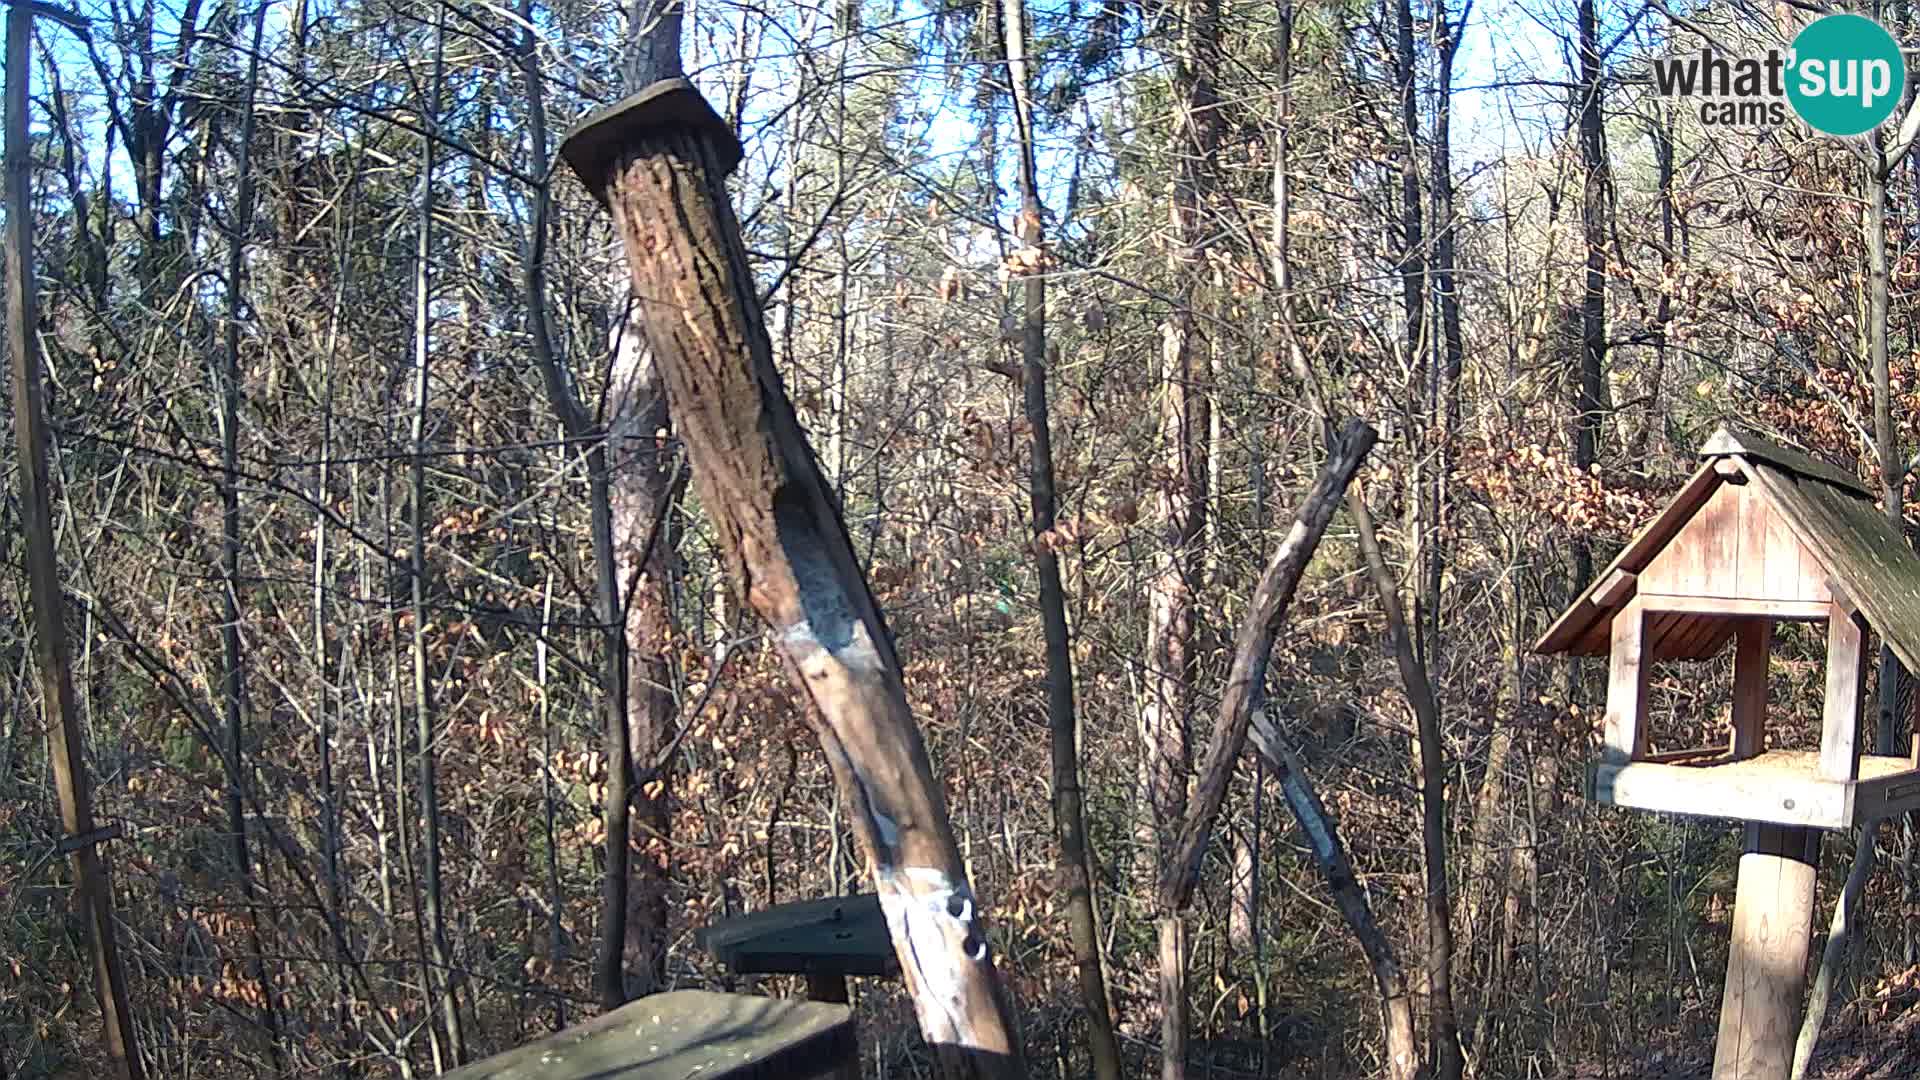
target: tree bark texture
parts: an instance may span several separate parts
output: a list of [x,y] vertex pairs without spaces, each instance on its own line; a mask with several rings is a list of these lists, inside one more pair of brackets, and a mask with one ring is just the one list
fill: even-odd
[[35,660],[63,829],[71,842],[78,898],[93,958],[94,991],[101,1008],[107,1055],[122,1080],[145,1080],[130,1005],[125,971],[119,955],[110,874],[98,844],[73,675],[53,531],[44,370],[37,339],[28,89],[31,72],[32,8],[18,3],[8,10],[5,76],[6,240],[7,315],[20,504],[24,525]]
[[1387,618],[1397,664],[1415,713],[1419,751],[1423,849],[1426,887],[1424,910],[1427,933],[1426,973],[1430,998],[1432,1059],[1437,1080],[1459,1080],[1465,1070],[1452,991],[1453,947],[1450,892],[1448,876],[1444,787],[1447,770],[1441,736],[1439,707],[1425,666],[1416,655],[1411,634],[1398,600],[1398,585],[1384,561],[1362,492],[1355,488],[1347,497],[1358,527],[1360,545]]
[[[1604,410],[1605,312],[1606,259],[1605,246],[1606,206],[1609,190],[1609,174],[1604,154],[1601,102],[1603,74],[1599,49],[1596,0],[1580,0],[1577,13],[1579,81],[1579,140],[1584,176],[1582,214],[1585,267],[1580,316],[1581,338],[1574,432],[1574,466],[1585,476],[1597,461],[1598,439]],[[1575,538],[1573,592],[1577,593],[1589,584],[1595,571],[1590,543],[1583,535]]]
[[736,591],[769,625],[795,684],[815,706],[810,716],[839,786],[884,910],[923,1032],[948,1075],[1018,1075],[1023,1067],[1011,1012],[996,975],[984,924],[953,838],[944,800],[905,697],[898,656],[856,560],[842,519],[773,364],[759,300],[722,178],[726,169],[710,135],[656,127],[630,135],[607,176],[583,178],[604,192],[625,250],[645,336],[666,383],[669,404],[691,461],[695,488],[714,525],[723,562]]
[[676,708],[667,656],[671,625],[669,583],[677,577],[676,549],[665,529],[676,486],[671,451],[667,442],[668,414],[666,394],[636,319],[626,318],[616,331],[607,412],[608,467],[613,559],[622,598],[621,628],[625,639],[628,756],[636,773],[631,792],[635,851],[631,856],[625,956],[632,997],[665,989],[667,949],[670,762],[660,761],[672,738]]
[[1142,847],[1156,853],[1147,882],[1164,868],[1173,825],[1185,816],[1190,752],[1189,741],[1197,662],[1197,593],[1204,572],[1208,470],[1209,403],[1202,384],[1206,365],[1197,358],[1194,305],[1203,259],[1202,195],[1218,140],[1217,102],[1213,82],[1218,56],[1218,0],[1196,0],[1187,7],[1185,39],[1175,65],[1178,129],[1174,145],[1178,160],[1172,205],[1172,261],[1181,281],[1178,302],[1162,327],[1162,389],[1158,439],[1164,474],[1157,507],[1164,534],[1147,587],[1148,619],[1145,654],[1145,696],[1139,721]]

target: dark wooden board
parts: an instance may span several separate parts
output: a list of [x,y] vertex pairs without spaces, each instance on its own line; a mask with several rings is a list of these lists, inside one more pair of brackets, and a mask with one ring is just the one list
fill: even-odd
[[900,973],[898,960],[877,895],[861,895],[791,903],[720,921],[696,932],[696,943],[735,973],[797,974],[889,977]]
[[676,78],[658,81],[621,100],[588,114],[570,131],[558,153],[604,207],[606,182],[620,155],[630,149],[636,140],[653,132],[705,132],[714,142],[723,171],[730,173],[744,157],[738,138],[688,79]]
[[1920,670],[1920,558],[1868,498],[1843,487],[1804,477],[1760,460],[1746,464],[1799,534],[1803,543],[1824,561],[1829,575],[1857,604],[1871,626],[1910,670]]
[[1802,452],[1783,447],[1749,429],[1733,424],[1722,424],[1703,445],[1700,452],[1703,457],[1741,456],[1750,461],[1763,461],[1800,475],[1825,481],[1868,497],[1872,494],[1863,481],[1851,472]]
[[841,1075],[858,1058],[851,1011],[844,1005],[698,991],[677,991],[645,997],[565,1031],[443,1075],[445,1080],[684,1080],[693,1075],[705,1080],[807,1080]]

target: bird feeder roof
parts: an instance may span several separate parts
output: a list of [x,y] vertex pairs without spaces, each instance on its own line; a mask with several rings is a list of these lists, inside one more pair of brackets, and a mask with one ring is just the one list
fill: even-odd
[[[1613,616],[1636,594],[1638,578],[1672,548],[1696,546],[1718,580],[1739,585],[1695,592],[1701,601],[1686,611],[1665,614],[1654,631],[1653,659],[1702,659],[1716,654],[1732,635],[1738,618],[1756,613],[1738,599],[1758,591],[1800,588],[1804,600],[1831,597],[1861,614],[1910,670],[1920,670],[1920,560],[1859,478],[1836,465],[1781,446],[1749,430],[1730,424],[1719,427],[1701,448],[1702,465],[1663,512],[1646,526],[1533,646],[1539,654],[1607,655]],[[1743,544],[1736,533],[1767,528],[1786,532],[1769,538],[1767,568],[1741,565],[1741,553],[1765,547]],[[1705,520],[1728,501],[1722,487],[1744,485],[1743,502],[1718,523]],[[1783,574],[1779,553],[1782,548],[1798,550],[1798,563]]]

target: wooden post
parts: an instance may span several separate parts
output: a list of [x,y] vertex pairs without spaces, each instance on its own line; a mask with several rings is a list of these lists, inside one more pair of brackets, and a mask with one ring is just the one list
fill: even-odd
[[1851,781],[1858,778],[1859,748],[1858,732],[1863,708],[1865,667],[1865,626],[1860,617],[1835,602],[1828,623],[1828,646],[1819,774],[1824,779]]
[[1747,619],[1738,622],[1734,678],[1731,755],[1736,761],[1750,758],[1764,751],[1764,729],[1767,701],[1767,675],[1773,623],[1768,619]]
[[1647,744],[1645,717],[1650,656],[1645,656],[1647,615],[1643,602],[1636,597],[1618,610],[1612,620],[1608,693],[1603,735],[1602,759],[1614,763],[1625,763],[1643,755]]
[[[52,526],[51,489],[43,367],[38,347],[32,229],[28,89],[31,70],[32,19],[36,13],[60,15],[58,9],[15,2],[8,10],[5,72],[6,250],[6,299],[20,502],[24,523],[35,658],[62,822],[75,865],[78,895],[93,955],[94,990],[102,1009],[107,1055],[124,1080],[142,1080],[144,1074],[129,1006],[125,973],[117,949],[112,886],[105,859],[96,847],[104,832],[96,828],[77,705]],[[68,14],[61,21],[73,20],[84,33],[85,23]]]
[[1807,828],[1749,822],[1746,828],[1746,845],[1739,866],[1731,942],[1712,1080],[1785,1080],[1790,1075],[1806,981],[1820,832]]
[[714,523],[721,559],[736,592],[768,625],[794,684],[811,703],[810,717],[851,817],[922,1028],[945,1076],[1024,1076],[1018,1033],[994,964],[986,926],[952,832],[944,799],[904,692],[901,664],[848,537],[833,490],[823,475],[775,367],[758,294],[723,179],[742,157],[737,139],[689,81],[668,78],[588,118],[560,149],[572,169],[610,211],[625,253],[642,328],[665,382],[670,410],[687,449],[700,502]]
[[847,1004],[851,1000],[846,976],[835,971],[830,973],[807,973],[806,978],[809,1000],[832,1003]]

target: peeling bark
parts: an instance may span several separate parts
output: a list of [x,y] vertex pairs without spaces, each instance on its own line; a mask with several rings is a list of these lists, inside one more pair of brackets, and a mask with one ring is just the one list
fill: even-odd
[[722,185],[723,158],[708,134],[653,128],[628,135],[608,174],[582,178],[604,194],[625,250],[645,338],[664,376],[669,403],[693,467],[693,484],[714,525],[720,556],[736,592],[766,621],[793,680],[814,706],[809,715],[843,795],[887,919],[924,1034],[949,1076],[1017,1075],[1023,1070],[1011,1011],[996,976],[984,925],[952,834],[944,800],[907,702],[893,643],[856,560],[843,521],[779,377],[738,228]]

